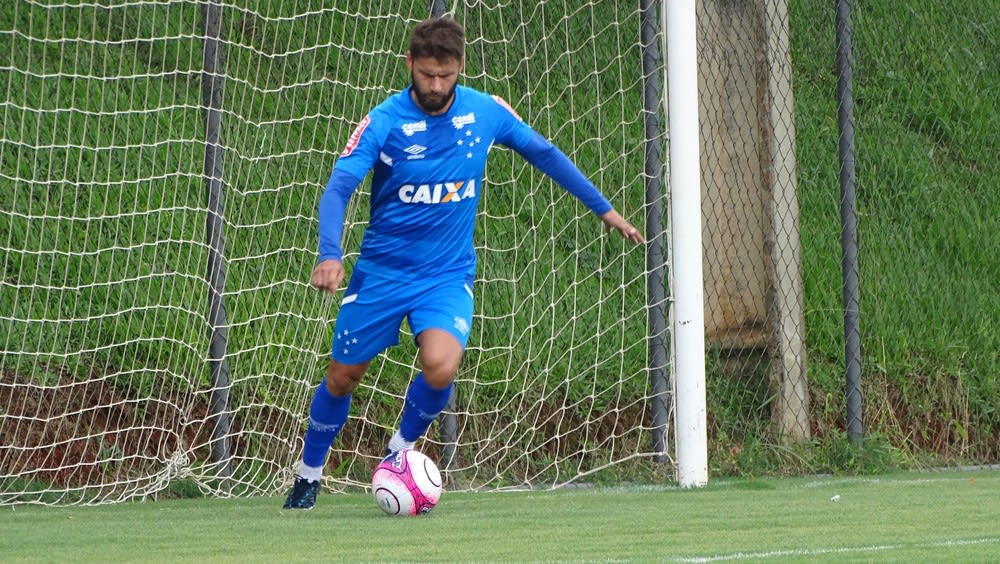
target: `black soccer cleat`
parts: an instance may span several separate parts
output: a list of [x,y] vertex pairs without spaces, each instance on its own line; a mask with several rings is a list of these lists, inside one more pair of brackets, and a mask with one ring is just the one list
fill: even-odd
[[296,509],[309,510],[314,507],[320,488],[320,481],[311,481],[296,474],[294,485],[289,493],[283,506],[284,509]]

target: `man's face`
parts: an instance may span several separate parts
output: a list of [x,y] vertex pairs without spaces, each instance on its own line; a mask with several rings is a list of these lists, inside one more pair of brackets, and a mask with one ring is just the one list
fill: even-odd
[[412,82],[412,93],[414,100],[423,111],[431,115],[436,115],[446,112],[453,98],[458,78],[463,66],[463,62],[455,59],[448,59],[441,61],[433,57],[421,57],[415,58],[407,54],[407,65],[411,72]]

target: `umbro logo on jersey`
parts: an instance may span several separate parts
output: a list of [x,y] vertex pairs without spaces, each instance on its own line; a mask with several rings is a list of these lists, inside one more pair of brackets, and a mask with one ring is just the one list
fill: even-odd
[[427,126],[426,121],[422,120],[421,121],[410,123],[406,123],[401,126],[403,133],[408,137],[413,135],[418,132],[422,132],[427,131]]
[[399,188],[398,195],[401,201],[408,204],[438,204],[452,202],[458,202],[464,199],[474,198],[476,195],[474,178],[467,181],[460,181],[418,185],[406,184]]
[[475,123],[476,121],[474,113],[471,112],[467,114],[460,116],[456,116],[451,119],[453,126],[457,129],[461,129],[467,125]]
[[402,150],[409,155],[405,158],[408,160],[417,160],[422,159],[426,156],[423,154],[428,148],[417,144],[414,144]]

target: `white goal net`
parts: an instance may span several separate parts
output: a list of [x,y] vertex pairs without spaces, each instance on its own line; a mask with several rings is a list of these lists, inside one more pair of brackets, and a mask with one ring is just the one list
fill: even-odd
[[[403,61],[410,27],[430,14],[428,2],[104,0],[94,2],[23,0],[0,6],[0,113],[0,503],[96,503],[183,493],[274,495],[286,488],[299,453],[309,399],[325,368],[337,302],[308,288],[316,253],[316,207],[329,173],[354,125],[369,109],[410,80]],[[476,239],[480,254],[475,324],[452,404],[418,447],[440,461],[450,487],[499,488],[654,476],[670,468],[656,464],[655,432],[647,317],[646,279],[646,252],[607,234],[584,206],[507,150],[497,150],[488,167]],[[532,126],[558,144],[633,223],[644,225],[646,179],[640,10],[636,2],[565,0],[538,2],[450,1],[446,8],[468,31],[465,84],[503,96]],[[364,485],[398,419],[402,393],[416,370],[413,340],[404,334],[400,346],[377,358],[355,396],[350,419],[329,457],[325,486],[335,491]],[[209,82],[217,87],[222,207],[211,207],[205,170]],[[344,244],[351,264],[366,221],[367,195],[362,189],[351,202]],[[225,272],[223,325],[210,315],[210,257],[218,252]],[[204,19],[210,6],[219,16],[217,75],[205,76],[205,48],[215,40]],[[223,391],[210,374],[213,328],[225,344]],[[205,234],[212,221],[220,221],[224,245]]]

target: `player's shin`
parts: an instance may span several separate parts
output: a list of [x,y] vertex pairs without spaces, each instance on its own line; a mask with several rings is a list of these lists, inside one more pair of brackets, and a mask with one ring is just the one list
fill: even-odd
[[303,477],[315,481],[319,479],[329,450],[335,438],[346,422],[348,417],[352,395],[340,397],[333,396],[329,391],[324,380],[317,387],[311,403],[307,430],[305,434],[302,463],[297,474]]
[[406,448],[411,448],[414,444],[427,430],[436,417],[443,411],[447,404],[454,386],[451,382],[446,388],[435,388],[428,383],[421,371],[408,387],[399,430],[390,441],[388,450],[393,452]]

